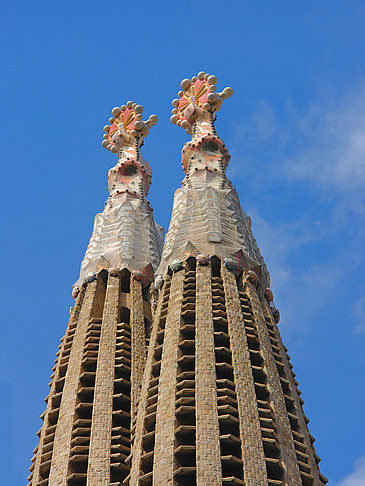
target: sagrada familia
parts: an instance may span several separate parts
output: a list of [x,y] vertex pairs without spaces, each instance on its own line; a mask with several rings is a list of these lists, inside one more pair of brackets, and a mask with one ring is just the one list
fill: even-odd
[[96,216],[92,234],[73,293],[75,301],[65,335],[61,340],[51,379],[38,445],[34,450],[27,486],[300,486],[323,486],[328,481],[319,471],[320,458],[316,454],[293,368],[278,329],[280,315],[273,302],[269,273],[251,230],[251,220],[241,208],[237,193],[225,173],[231,155],[215,129],[215,117],[224,100],[232,95],[231,87],[216,93],[217,77],[201,72],[196,76],[182,81],[178,99],[174,100],[171,120],[193,137],[182,148],[181,162],[185,177],[175,194],[170,227],[163,243],[163,229],[154,221],[152,208],[146,198],[151,181],[151,168],[140,153],[143,140],[157,120],[155,114],[143,121],[143,107],[131,101],[112,110],[112,117],[104,128],[103,147],[118,155],[117,164],[108,171],[109,196],[102,213]]

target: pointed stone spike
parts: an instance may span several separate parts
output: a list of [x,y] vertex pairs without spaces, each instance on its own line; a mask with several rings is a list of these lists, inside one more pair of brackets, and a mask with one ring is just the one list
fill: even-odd
[[181,88],[184,90],[188,89],[192,83],[190,79],[185,79],[181,81]]
[[174,99],[172,102],[172,106],[175,107],[177,107],[179,102],[179,99]]
[[206,72],[202,71],[198,73],[198,77],[200,80],[204,78],[205,74],[205,73]]

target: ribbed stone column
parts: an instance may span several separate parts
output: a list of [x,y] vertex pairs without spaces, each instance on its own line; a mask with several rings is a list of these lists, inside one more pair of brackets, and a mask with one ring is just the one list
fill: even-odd
[[103,310],[105,291],[105,283],[100,273],[95,280],[87,285],[86,291],[76,330],[70,355],[63,393],[62,401],[60,407],[59,418],[55,435],[51,467],[48,485],[57,486],[67,486],[67,481],[69,459],[69,455],[71,447],[72,429],[76,406],[81,363],[83,356],[83,349],[88,325],[90,318],[101,318]]
[[143,375],[146,359],[146,340],[144,320],[144,307],[142,289],[142,283],[131,277],[130,286],[131,309],[130,312],[131,339],[132,354],[131,373],[131,420],[133,420],[135,416],[140,394],[140,387]]
[[87,486],[109,486],[110,482],[110,457],[112,422],[114,371],[117,326],[119,314],[119,310],[118,306],[120,291],[120,279],[119,275],[109,275],[103,314],[96,373],[90,442],[88,467]]
[[183,296],[183,288],[185,271],[181,270],[173,274],[172,278],[170,294],[170,299],[166,321],[165,334],[162,356],[156,422],[156,432],[154,458],[153,479],[154,486],[173,485],[174,460],[175,424],[175,399],[177,375],[178,363],[178,349],[181,313],[181,307]]
[[311,473],[315,478],[314,486],[321,485],[319,474],[319,469],[316,463],[313,452],[313,447],[309,435],[307,424],[304,417],[304,413],[301,405],[293,375],[290,367],[286,351],[285,351],[278,328],[272,317],[271,311],[267,300],[264,298],[260,301],[266,315],[270,316],[270,320],[276,331],[276,337],[279,341],[280,353],[285,369],[285,373],[290,384],[291,395],[294,400],[300,428],[300,433],[303,434],[309,458],[309,463],[311,467]]
[[44,439],[46,434],[48,419],[48,414],[51,409],[51,401],[56,392],[56,380],[58,373],[60,362],[65,344],[65,338],[70,328],[78,320],[84,297],[85,293],[85,289],[83,287],[78,295],[69,320],[65,336],[63,337],[62,342],[57,353],[57,357],[55,369],[52,376],[53,376],[49,394],[48,396],[47,405],[44,415],[44,424],[41,430],[40,440],[37,447],[36,458],[34,464],[32,484],[37,484],[38,481],[41,481],[40,472],[40,466],[42,451],[44,444]]
[[198,266],[196,272],[196,330],[195,338],[196,360],[195,370],[196,388],[196,450],[197,486],[215,486],[222,484],[221,458],[220,449],[216,383],[213,318],[212,309],[211,266]]
[[286,482],[292,486],[300,486],[302,483],[292,437],[291,429],[279,376],[272,351],[264,316],[258,296],[255,287],[249,280],[245,280],[246,287],[246,291],[251,301],[253,312],[262,349],[262,353],[268,376],[268,387],[270,391],[271,405],[276,418],[278,439],[279,440],[281,456],[285,471],[284,471]]
[[242,453],[244,468],[244,478],[246,486],[254,486],[267,484],[267,478],[266,465],[263,447],[259,416],[255,396],[255,389],[247,340],[246,331],[244,326],[242,313],[236,278],[234,274],[228,270],[222,264],[221,269],[226,301],[226,308],[232,355],[232,362],[234,369],[234,376],[239,415],[240,434],[242,439]]
[[130,477],[130,486],[138,486],[139,482],[141,457],[142,453],[142,439],[144,431],[144,419],[146,411],[148,395],[148,387],[151,376],[151,370],[154,353],[157,341],[157,334],[159,330],[159,322],[161,314],[161,309],[163,301],[163,297],[165,292],[166,282],[170,278],[168,275],[161,290],[154,318],[152,325],[152,329],[150,337],[150,344],[146,361],[145,369],[142,381],[141,391],[137,417],[136,416],[135,435],[134,441],[132,444],[132,459]]

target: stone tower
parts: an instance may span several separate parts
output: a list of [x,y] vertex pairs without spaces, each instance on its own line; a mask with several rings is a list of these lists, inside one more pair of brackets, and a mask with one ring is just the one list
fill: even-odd
[[281,340],[278,328],[279,311],[275,309],[267,269],[252,233],[250,219],[241,208],[237,194],[225,173],[230,157],[227,148],[217,134],[214,125],[216,114],[224,99],[233,94],[230,87],[216,94],[216,77],[201,72],[198,76],[182,81],[178,99],[174,100],[172,122],[183,127],[193,138],[182,148],[182,165],[185,175],[181,188],[175,193],[172,217],[155,283],[160,293],[151,332],[148,354],[132,441],[131,471],[125,482],[131,486],[192,486],[240,486],[321,486],[328,482],[318,469],[319,458],[313,447],[314,439],[309,433],[298,386],[287,351]]
[[108,173],[109,196],[103,212],[96,216],[92,235],[81,267],[80,276],[73,289],[75,300],[66,332],[61,342],[53,370],[46,410],[42,415],[43,425],[39,432],[39,444],[34,451],[28,486],[95,486],[120,485],[129,473],[128,457],[130,453],[131,424],[136,411],[153,313],[153,294],[150,283],[161,258],[163,231],[154,221],[151,207],[146,198],[151,180],[151,169],[140,153],[140,147],[151,126],[158,121],[154,114],[146,122],[142,121],[143,107],[130,101],[126,105],[113,109],[113,117],[104,129],[105,133],[102,145],[118,155],[118,162]]
[[174,100],[172,122],[184,128],[193,138],[182,147],[182,162],[185,178],[175,194],[171,222],[162,253],[162,230],[153,220],[152,210],[146,199],[152,171],[139,152],[143,139],[157,119],[153,114],[146,123],[142,121],[142,107],[131,102],[114,109],[102,145],[119,156],[117,165],[109,171],[109,196],[104,211],[96,216],[93,232],[73,293],[76,301],[55,362],[43,425],[39,432],[40,441],[34,452],[28,486],[323,486],[328,481],[320,472],[301,397],[289,357],[278,330],[279,312],[274,306],[269,273],[252,233],[250,219],[241,208],[238,196],[225,173],[230,157],[227,148],[215,131],[214,121],[224,99],[232,95],[231,87],[216,94],[217,78],[201,72],[198,76],[182,81],[178,99]]

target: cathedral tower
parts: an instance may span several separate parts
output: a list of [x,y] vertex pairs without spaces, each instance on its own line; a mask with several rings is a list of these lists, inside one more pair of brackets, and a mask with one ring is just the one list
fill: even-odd
[[198,76],[182,81],[178,99],[174,100],[172,122],[184,128],[193,138],[182,148],[182,165],[185,175],[181,188],[176,191],[171,220],[155,285],[160,291],[149,347],[132,444],[131,471],[125,482],[131,486],[169,485],[174,486],[229,486],[320,486],[328,482],[318,469],[319,459],[313,447],[314,438],[309,434],[298,387],[287,351],[281,340],[277,324],[280,316],[273,303],[269,274],[252,233],[250,219],[241,208],[237,194],[225,173],[230,157],[227,149],[215,130],[214,120],[223,100],[233,94],[230,87],[216,94],[216,77],[201,72]]
[[140,153],[141,145],[151,126],[158,121],[154,114],[145,123],[142,119],[143,106],[131,102],[113,109],[113,116],[106,127],[102,145],[118,156],[118,162],[108,173],[109,196],[103,212],[96,216],[92,235],[81,267],[80,276],[73,289],[75,300],[66,332],[61,341],[51,380],[46,409],[42,416],[44,423],[38,434],[40,441],[34,452],[28,486],[99,486],[120,485],[129,472],[128,458],[130,454],[131,427],[136,411],[153,313],[153,294],[150,290],[150,283],[160,260],[162,247],[162,229],[154,222],[152,209],[146,198],[151,180],[151,169]]
[[324,486],[328,480],[319,472],[319,458],[315,452],[293,368],[278,329],[280,315],[273,302],[269,273],[251,230],[251,220],[241,207],[237,193],[225,173],[231,155],[215,129],[216,114],[225,99],[232,95],[231,87],[216,93],[217,78],[201,72],[198,76],[182,81],[178,99],[174,100],[171,120],[193,137],[182,149],[181,160],[185,177],[175,195],[170,225],[162,251],[162,230],[154,221],[151,208],[146,198],[151,180],[151,169],[140,153],[143,139],[158,118],[153,114],[145,123],[142,119],[143,107],[132,102],[114,109],[101,145],[118,155],[118,163],[109,171],[108,184],[110,193],[103,212],[96,216],[93,231],[73,293],[75,304],[55,362],[39,443],[34,452],[28,486]]

